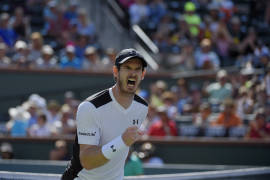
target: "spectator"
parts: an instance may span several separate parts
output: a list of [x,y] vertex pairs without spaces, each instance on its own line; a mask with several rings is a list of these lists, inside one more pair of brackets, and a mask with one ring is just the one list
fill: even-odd
[[60,121],[55,121],[53,124],[52,130],[54,134],[59,135],[71,135],[75,133],[76,131],[76,125],[74,120],[70,118],[72,117],[71,113],[71,109],[68,105],[64,105],[61,109],[61,117]]
[[260,109],[256,112],[255,119],[249,123],[249,129],[246,135],[247,138],[270,138],[270,124],[267,124],[266,119],[266,115],[263,109]]
[[200,16],[195,13],[196,9],[196,7],[194,3],[192,2],[186,2],[184,8],[185,11],[184,18],[187,23],[189,27],[190,32],[192,36],[193,37],[197,37],[199,33],[199,26],[201,22]]
[[42,112],[38,112],[37,119],[37,123],[33,124],[29,129],[29,136],[34,137],[46,137],[51,135],[50,129],[49,125],[48,127],[47,119],[46,115]]
[[14,16],[11,17],[9,21],[9,24],[16,33],[17,34],[19,39],[27,40],[29,37],[31,31],[31,27],[30,26],[28,17],[24,15],[24,9],[21,7],[16,7],[14,11]]
[[15,67],[28,68],[30,66],[30,62],[28,58],[29,53],[28,48],[28,47],[27,43],[21,40],[18,40],[15,44],[15,53],[12,58],[12,64],[16,65],[15,66]]
[[175,120],[177,118],[178,114],[177,108],[175,104],[176,102],[176,98],[174,93],[170,91],[164,91],[166,92],[162,93],[161,98],[165,107],[167,108],[168,113],[168,117],[171,119]]
[[38,32],[35,32],[31,34],[31,43],[29,45],[30,53],[29,51],[28,59],[30,62],[30,63],[34,64],[37,59],[41,57],[42,50],[43,44],[43,39],[42,35]]
[[135,2],[130,6],[129,10],[130,20],[130,24],[134,25],[135,24],[143,24],[148,20],[150,12],[148,5],[146,0],[135,0]]
[[232,60],[229,56],[229,50],[230,46],[233,42],[233,41],[230,35],[226,25],[224,22],[220,21],[218,26],[217,31],[218,32],[214,33],[213,40],[217,50],[217,54],[221,57],[221,66],[230,66],[234,65],[235,61],[236,60]]
[[200,106],[200,111],[194,118],[193,123],[194,125],[199,127],[203,130],[204,129],[210,125],[211,117],[211,113],[212,113],[210,104],[208,103],[202,103]]
[[195,53],[196,67],[200,69],[218,69],[220,65],[220,61],[216,53],[213,51],[211,45],[212,47],[211,41],[208,39],[203,39],[200,44],[200,49]]
[[91,44],[94,44],[96,36],[96,32],[94,24],[88,20],[86,10],[84,9],[80,9],[78,13],[78,25],[77,30],[78,28],[78,34],[88,36],[90,40]]
[[35,63],[32,66],[32,67],[40,69],[57,69],[58,67],[57,60],[54,55],[54,51],[51,47],[50,45],[44,45],[42,48],[41,53],[41,57],[37,59]]
[[68,155],[68,151],[67,142],[63,140],[58,140],[55,142],[54,149],[51,150],[49,154],[49,159],[52,160],[68,160],[71,158]]
[[215,106],[217,106],[218,107],[225,99],[233,97],[232,96],[232,87],[231,83],[228,82],[228,78],[227,73],[225,70],[219,70],[217,74],[217,82],[211,83],[211,84],[207,86],[205,90],[208,95],[208,99],[212,107],[213,110],[213,107],[215,112],[217,110]]
[[133,176],[142,175],[143,173],[143,168],[142,163],[140,159],[135,151],[130,150],[128,155],[126,161],[124,168],[124,176]]
[[75,47],[71,45],[68,45],[65,49],[66,51],[66,55],[62,56],[60,59],[60,68],[65,69],[81,69],[81,63],[80,59],[75,56]]
[[59,121],[60,121],[61,117],[60,110],[61,107],[59,103],[55,100],[51,100],[48,102],[46,114],[47,119],[47,123],[51,125],[56,122]]
[[105,52],[105,57],[102,58],[102,63],[104,64],[104,68],[108,69],[112,69],[112,68],[114,64],[115,59],[117,54],[115,49],[113,48],[107,48]]
[[104,68],[104,66],[101,61],[98,55],[95,47],[91,46],[90,46],[85,49],[85,59],[83,61],[82,68],[86,70],[90,70],[97,71],[103,68]]
[[10,134],[12,136],[26,136],[27,134],[27,129],[30,117],[30,113],[25,110],[22,106],[19,106],[15,108],[10,108],[9,111],[9,116],[12,118],[7,122],[6,126],[7,130]]
[[242,125],[242,121],[235,112],[235,105],[232,99],[226,99],[223,104],[224,106],[224,110],[219,114],[217,119],[214,121],[212,123],[213,126],[222,126],[226,128],[229,128],[238,126]]
[[158,24],[163,16],[166,15],[167,11],[166,6],[163,0],[154,0],[150,2],[148,6],[149,8],[149,24],[151,24],[151,26],[156,27],[157,27]]
[[0,147],[0,159],[13,159],[14,153],[13,154],[13,149],[11,144],[7,142],[3,142]]
[[258,39],[257,41],[257,36],[256,32],[254,28],[250,27],[248,30],[248,34],[247,35],[243,40],[239,46],[239,49],[241,53],[245,55],[252,54],[255,52],[256,46]]
[[7,67],[11,66],[11,60],[10,58],[6,56],[6,52],[7,48],[5,44],[6,43],[0,42],[0,67]]
[[87,47],[89,43],[89,36],[83,35],[78,35],[77,38],[75,48],[75,53],[76,57],[77,57],[81,59],[83,58],[85,50]]
[[238,116],[242,119],[244,119],[246,115],[251,114],[253,113],[254,105],[254,101],[252,97],[251,98],[251,94],[245,86],[243,86],[239,89],[239,93],[237,101],[237,111],[236,111]]
[[181,46],[181,53],[176,55],[173,57],[169,59],[170,63],[172,67],[172,70],[183,71],[194,70],[195,68],[195,63],[194,50],[192,44],[187,40],[182,40],[184,41],[180,42]]
[[167,88],[167,84],[164,81],[160,80],[158,81],[154,84],[152,84],[150,88],[151,88],[150,104],[155,107],[158,107],[163,105],[162,98],[161,100],[161,95],[165,92]]
[[149,136],[177,136],[178,132],[177,131],[177,126],[175,122],[168,117],[167,113],[167,109],[165,106],[161,106],[157,108],[157,112],[158,112],[159,119],[150,126],[148,133]]
[[9,14],[5,13],[2,13],[0,16],[0,40],[1,40],[7,45],[10,47],[12,47],[16,41],[18,36],[14,30],[15,29],[13,29],[8,26],[9,20],[10,19]]
[[156,155],[155,150],[156,152],[156,148],[152,143],[148,142],[143,143],[140,147],[140,153],[139,151],[138,155],[142,160],[144,164],[151,165],[163,165],[164,163],[162,159]]
[[68,8],[65,12],[64,14],[65,20],[66,18],[69,22],[78,18],[78,11],[77,13],[78,8],[78,4],[77,0],[71,0],[70,5],[69,3]]

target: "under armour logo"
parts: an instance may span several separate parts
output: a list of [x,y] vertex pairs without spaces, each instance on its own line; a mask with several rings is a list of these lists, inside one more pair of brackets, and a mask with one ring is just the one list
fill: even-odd
[[114,153],[115,151],[116,153],[116,148],[115,150],[114,145],[111,145],[110,147]]
[[133,125],[137,125],[136,124],[138,125],[139,121],[139,119],[134,120],[136,119],[133,120]]

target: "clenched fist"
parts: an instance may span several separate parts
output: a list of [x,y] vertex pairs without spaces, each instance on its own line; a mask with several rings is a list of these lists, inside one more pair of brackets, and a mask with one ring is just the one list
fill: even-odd
[[130,146],[136,141],[144,134],[143,132],[139,130],[137,126],[133,126],[128,128],[127,128],[123,134],[122,133],[122,138],[124,142],[127,146]]

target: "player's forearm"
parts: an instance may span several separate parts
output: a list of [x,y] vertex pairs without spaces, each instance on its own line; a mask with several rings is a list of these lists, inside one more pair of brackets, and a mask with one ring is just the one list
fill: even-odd
[[97,146],[95,147],[87,148],[80,151],[80,161],[82,165],[85,169],[90,170],[101,166],[108,162],[108,161],[104,156],[102,153],[101,149],[102,148]]

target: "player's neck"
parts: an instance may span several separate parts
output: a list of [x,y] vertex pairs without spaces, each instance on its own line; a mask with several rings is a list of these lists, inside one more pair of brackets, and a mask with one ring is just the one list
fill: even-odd
[[116,100],[120,105],[126,109],[130,106],[134,98],[134,94],[129,94],[121,92],[120,88],[116,85],[115,84],[112,88],[112,91],[114,96]]

